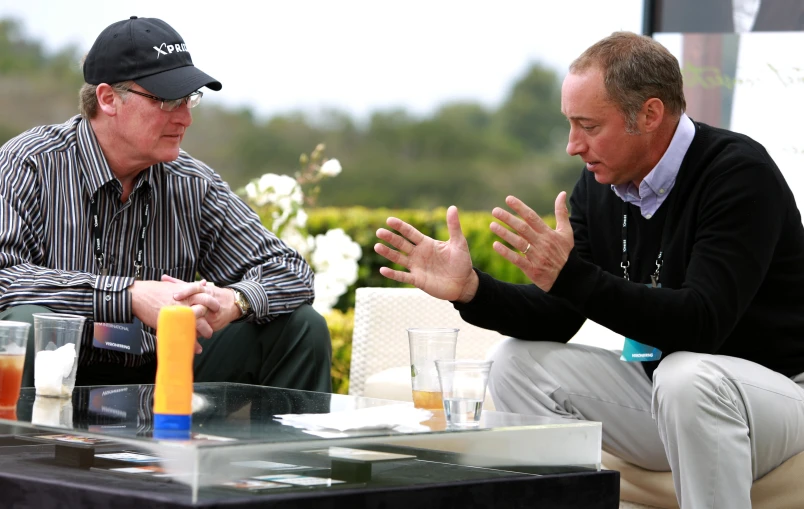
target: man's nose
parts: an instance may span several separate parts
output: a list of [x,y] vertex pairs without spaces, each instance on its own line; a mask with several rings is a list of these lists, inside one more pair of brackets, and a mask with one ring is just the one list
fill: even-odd
[[581,154],[585,152],[587,148],[585,143],[582,137],[578,134],[577,129],[571,127],[567,145],[566,150],[569,156],[573,156]]
[[182,105],[172,112],[172,116],[171,120],[176,123],[183,125],[184,127],[188,127],[193,123],[192,114],[186,102],[183,102]]

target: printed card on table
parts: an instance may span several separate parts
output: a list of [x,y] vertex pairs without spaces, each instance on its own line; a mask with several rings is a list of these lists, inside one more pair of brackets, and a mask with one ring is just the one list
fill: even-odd
[[249,461],[240,461],[232,462],[233,466],[262,469],[267,470],[304,470],[311,469],[314,467],[307,466],[267,461],[259,460],[253,460]]
[[124,473],[139,474],[163,474],[165,473],[163,468],[158,466],[140,466],[138,467],[130,467],[114,468],[108,469],[111,471]]
[[95,445],[109,443],[112,441],[105,439],[65,434],[53,434],[51,435],[41,435],[29,437],[35,439],[53,441],[63,442],[82,445]]
[[324,478],[304,476],[262,476],[254,478],[260,480],[273,481],[292,485],[303,486],[331,486],[331,485],[344,483],[345,481],[328,478]]
[[96,458],[134,463],[153,463],[162,461],[162,458],[134,452],[126,451],[121,452],[111,453],[94,454]]
[[402,460],[415,458],[417,456],[383,452],[349,448],[335,447],[330,447],[326,449],[310,450],[304,452],[328,456],[332,458],[356,461],[373,462]]
[[274,482],[251,479],[232,481],[223,483],[222,486],[241,490],[252,491],[259,491],[268,489],[285,488],[290,487],[286,484],[282,484]]

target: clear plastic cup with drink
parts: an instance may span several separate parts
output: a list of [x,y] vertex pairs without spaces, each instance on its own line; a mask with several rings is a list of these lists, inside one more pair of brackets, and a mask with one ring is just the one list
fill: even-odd
[[456,346],[459,329],[453,328],[407,328],[410,350],[412,391],[414,406],[418,408],[433,409],[443,409],[442,396],[435,361],[441,359],[455,359]]
[[20,393],[30,324],[25,322],[5,321],[0,321],[0,419],[16,420],[16,408]]
[[443,399],[443,405],[448,426],[453,427],[475,427],[479,425],[484,400],[490,371],[493,361],[475,360],[435,360]]
[[34,367],[34,375],[36,391],[36,395],[51,397],[71,397],[74,388],[78,364],[78,360],[85,317],[76,315],[52,313],[34,313],[35,358]]

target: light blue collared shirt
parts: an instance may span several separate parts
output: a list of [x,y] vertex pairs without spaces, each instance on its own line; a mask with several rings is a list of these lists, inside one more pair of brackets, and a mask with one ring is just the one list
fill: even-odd
[[695,134],[695,126],[686,114],[682,114],[674,135],[666,151],[658,163],[642,181],[638,189],[632,182],[625,184],[611,186],[616,195],[627,203],[631,203],[640,208],[642,216],[650,220],[667,197],[674,186],[682,162],[691,144]]

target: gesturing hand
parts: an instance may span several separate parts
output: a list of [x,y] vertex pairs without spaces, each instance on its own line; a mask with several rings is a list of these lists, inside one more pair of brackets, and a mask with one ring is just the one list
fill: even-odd
[[375,244],[374,248],[376,252],[390,261],[408,269],[408,272],[382,267],[379,272],[387,278],[404,283],[411,284],[437,298],[448,300],[466,302],[472,299],[477,288],[477,276],[473,270],[467,242],[462,232],[456,206],[451,206],[447,211],[446,218],[450,240],[446,242],[435,240],[423,234],[409,224],[395,217],[389,217],[386,222],[389,227],[400,233],[398,234],[382,228],[377,231],[377,237],[394,247],[393,249],[381,243]]
[[552,229],[530,208],[514,196],[508,196],[505,203],[521,216],[517,217],[501,208],[493,208],[492,215],[512,228],[514,233],[495,222],[490,225],[491,231],[521,252],[513,251],[500,242],[494,242],[494,250],[517,266],[533,283],[545,292],[550,290],[565,264],[574,245],[573,233],[566,204],[566,192],[560,192],[555,202],[556,230]]

